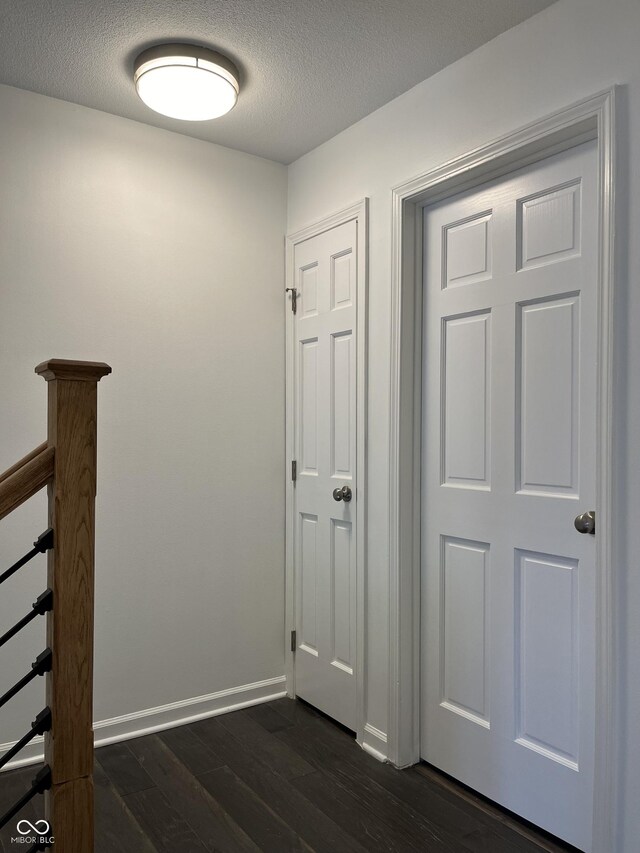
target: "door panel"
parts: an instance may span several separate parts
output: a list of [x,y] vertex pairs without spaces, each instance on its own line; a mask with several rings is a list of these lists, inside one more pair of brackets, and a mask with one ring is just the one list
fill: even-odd
[[442,703],[445,707],[486,727],[490,726],[488,681],[489,667],[489,650],[487,646],[489,612],[490,546],[485,543],[442,537],[441,576],[441,599],[440,676]]
[[355,398],[353,383],[355,377],[351,367],[354,357],[352,332],[331,335],[331,454],[331,462],[330,469],[333,475],[343,478],[351,478],[352,472],[353,443],[355,438],[353,426],[354,413],[352,409]]
[[[517,306],[516,352],[518,360],[517,374],[516,429],[518,472],[517,491],[578,497],[579,381],[580,296],[575,294],[566,298],[552,298]],[[544,415],[551,412],[553,418]]]
[[490,485],[490,312],[484,312],[459,317],[445,318],[443,332],[444,351],[442,360],[443,416],[444,420],[441,440],[444,465],[442,480],[444,485],[489,489]]
[[582,511],[595,508],[596,251],[596,144],[587,143],[428,208],[424,211],[424,286],[422,488],[422,758],[529,820],[586,851],[591,851],[595,683],[594,627],[596,570],[594,537],[577,534],[572,521]]
[[473,283],[491,278],[491,212],[474,215],[460,222],[448,224],[443,231],[443,268],[442,285],[443,289]]
[[299,560],[300,570],[298,587],[299,591],[299,597],[298,608],[300,616],[299,621],[298,638],[301,645],[307,652],[317,656],[318,650],[317,632],[318,566],[318,517],[305,513],[300,513],[299,520]]
[[579,679],[578,614],[579,573],[577,560],[517,550],[515,568],[516,577],[515,622],[516,656],[516,698],[517,739],[519,743],[578,770],[578,701],[577,690]]
[[[356,636],[356,520],[357,482],[356,459],[356,221],[349,222],[296,245],[294,259],[298,309],[294,319],[296,342],[295,452],[298,465],[294,494],[296,518],[295,571],[297,590],[297,644],[295,660],[296,694],[350,728],[356,728],[355,640]],[[353,499],[349,502],[333,500],[333,489],[350,486]]]
[[352,522],[331,519],[331,604],[332,608],[331,631],[331,647],[330,658],[333,666],[337,666],[349,674],[353,674],[353,662],[354,656],[351,613],[351,605],[353,598],[352,580],[354,576],[353,568],[351,564],[352,546]]
[[318,414],[318,338],[300,341],[299,353],[300,373],[300,379],[299,398],[300,402],[299,417],[299,443],[300,469],[308,475],[317,473],[318,465],[318,433],[319,429]]

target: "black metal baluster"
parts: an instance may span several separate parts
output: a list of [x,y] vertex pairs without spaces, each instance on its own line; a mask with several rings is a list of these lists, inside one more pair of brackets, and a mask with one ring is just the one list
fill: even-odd
[[52,548],[54,543],[54,530],[50,528],[40,535],[34,543],[34,548],[3,573],[0,576],[0,585],[39,553],[44,553]]
[[17,815],[26,804],[38,794],[48,790],[51,786],[51,771],[48,765],[45,765],[38,773],[32,782],[31,787],[28,792],[21,797],[0,819],[0,829],[4,827],[11,819]]
[[[32,740],[50,730],[52,717],[50,708],[46,707],[38,714],[29,731],[0,758],[0,770],[10,761]],[[31,799],[51,787],[51,770],[46,764],[34,778],[29,789],[0,819],[0,828],[4,827],[10,820],[18,814]],[[0,637],[0,648],[38,616],[51,611],[53,607],[53,591],[47,588],[32,605],[32,610]],[[52,651],[47,647],[31,665],[32,669],[0,698],[0,708],[4,705],[37,676],[50,672],[52,661]],[[50,527],[36,539],[33,549],[0,575],[0,585],[9,578],[38,554],[44,553],[52,548],[54,543],[54,531]],[[29,849],[35,851],[47,850],[50,846],[47,839],[37,840]]]
[[14,756],[36,736],[41,735],[50,730],[51,726],[51,712],[48,706],[39,713],[32,725],[30,731],[26,734],[0,758],[0,769],[6,765]]
[[51,589],[44,591],[32,605],[32,611],[25,616],[0,638],[0,648],[35,618],[52,610],[53,604],[53,593]]
[[40,675],[43,675],[51,670],[52,656],[52,651],[48,648],[40,654],[32,664],[32,670],[28,673],[8,691],[0,698],[0,708],[2,707],[22,689],[35,678]]

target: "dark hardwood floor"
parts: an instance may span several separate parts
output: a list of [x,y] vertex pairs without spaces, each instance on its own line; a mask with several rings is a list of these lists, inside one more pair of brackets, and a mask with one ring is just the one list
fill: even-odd
[[[437,853],[533,853],[571,849],[546,838],[424,766],[398,771],[366,755],[346,732],[303,703],[284,699],[96,750],[96,853],[199,853],[203,851],[271,851],[320,851],[324,853],[362,853],[366,851],[429,851]],[[35,772],[31,767],[0,775],[0,814],[24,792]],[[0,850],[5,853],[20,849],[9,841],[15,833],[16,820],[0,834]],[[41,796],[28,805],[21,816],[33,821],[44,815]]]

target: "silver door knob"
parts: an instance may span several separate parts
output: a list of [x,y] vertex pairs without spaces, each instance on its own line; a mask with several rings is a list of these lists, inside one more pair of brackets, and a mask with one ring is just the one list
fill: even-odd
[[333,490],[333,497],[335,501],[339,501],[350,502],[352,498],[352,489],[346,485],[341,488],[337,488]]
[[595,534],[595,511],[587,511],[575,517],[574,526],[578,532],[584,534]]

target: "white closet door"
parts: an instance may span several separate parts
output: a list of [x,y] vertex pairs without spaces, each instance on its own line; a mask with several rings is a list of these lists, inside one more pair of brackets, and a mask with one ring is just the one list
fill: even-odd
[[[297,602],[295,676],[297,694],[351,729],[356,729],[355,641],[356,637],[356,516],[357,487],[356,456],[356,301],[357,295],[356,222],[352,220],[295,246],[295,284],[297,291],[297,309],[294,320],[296,341],[296,447],[297,477],[295,487],[296,524],[295,547]],[[347,499],[335,500],[333,491],[346,489]]]
[[595,143],[587,143],[424,210],[424,306],[422,640],[422,758],[516,813],[586,851],[591,850],[594,742],[595,604],[595,536],[578,534],[573,519],[584,511],[595,510],[597,208]]

